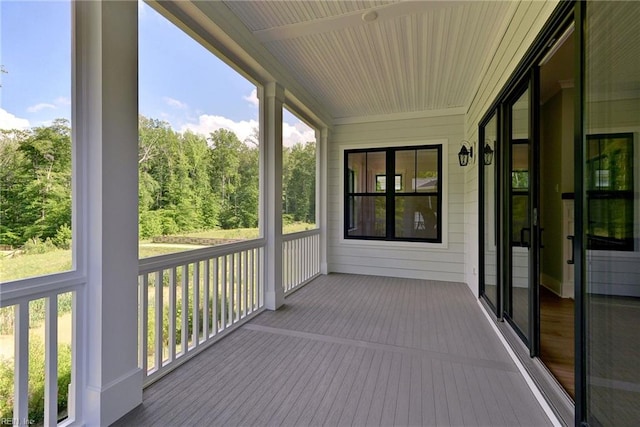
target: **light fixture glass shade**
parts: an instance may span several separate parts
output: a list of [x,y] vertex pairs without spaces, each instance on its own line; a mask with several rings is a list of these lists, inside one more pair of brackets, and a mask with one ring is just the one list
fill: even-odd
[[459,162],[460,166],[467,166],[469,162],[469,157],[470,153],[466,146],[464,145],[463,145],[460,150],[458,154]]
[[488,142],[485,146],[484,149],[484,165],[490,165],[492,164],[493,156],[494,152]]

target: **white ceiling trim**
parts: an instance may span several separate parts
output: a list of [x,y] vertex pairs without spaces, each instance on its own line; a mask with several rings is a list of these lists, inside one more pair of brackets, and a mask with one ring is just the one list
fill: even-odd
[[[403,1],[398,3],[394,3],[369,9],[367,12],[357,11],[337,16],[324,18],[256,31],[252,32],[260,42],[265,43],[270,41],[291,39],[311,35],[325,33],[356,27],[360,25],[368,25],[399,17],[413,14],[431,12],[436,10],[455,7],[464,4],[464,1]],[[370,23],[363,20],[362,15],[370,11],[375,11],[378,16],[376,20]]]
[[454,107],[456,108],[451,108],[435,110],[428,110],[416,112],[398,113],[375,115],[356,117],[346,117],[334,119],[333,124],[338,125],[354,124],[376,122],[428,118],[457,115],[464,115],[466,112],[466,107]]

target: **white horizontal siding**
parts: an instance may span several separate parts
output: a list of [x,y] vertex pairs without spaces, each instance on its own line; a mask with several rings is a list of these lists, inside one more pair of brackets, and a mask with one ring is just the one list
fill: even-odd
[[[465,178],[463,168],[459,167],[457,157],[464,130],[464,115],[457,115],[338,125],[334,128],[330,136],[328,159],[328,270],[334,272],[377,275],[391,277],[415,278],[456,282],[463,282],[465,244],[464,225],[465,212],[464,195]],[[374,241],[343,240],[343,220],[342,165],[344,149],[386,146],[390,147],[419,143],[431,144],[435,141],[446,141],[447,151],[446,162],[447,172],[444,178],[447,182],[447,206],[443,208],[447,216],[447,226],[444,230],[446,245]]]

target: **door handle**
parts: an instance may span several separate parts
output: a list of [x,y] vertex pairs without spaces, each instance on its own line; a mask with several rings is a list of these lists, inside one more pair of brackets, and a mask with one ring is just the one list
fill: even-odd
[[524,247],[528,247],[530,246],[529,243],[525,241],[524,236],[525,232],[529,233],[530,235],[530,228],[528,227],[523,227],[522,229],[521,227],[520,238],[520,246]]
[[574,236],[572,235],[567,236],[567,238],[571,243],[571,257],[568,261],[567,259],[567,264],[572,265],[574,264]]

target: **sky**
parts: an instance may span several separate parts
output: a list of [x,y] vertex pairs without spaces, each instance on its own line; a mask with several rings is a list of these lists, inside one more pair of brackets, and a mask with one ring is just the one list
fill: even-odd
[[[258,126],[258,103],[255,86],[147,5],[141,2],[139,8],[139,113],[148,117],[166,121],[177,131],[189,130],[206,135],[221,127],[231,130],[242,140],[248,138]],[[71,7],[68,1],[23,1],[1,0],[0,5],[0,63],[6,71],[0,77],[0,129],[21,129],[49,124],[56,118],[71,118]],[[283,141],[286,146],[315,140],[312,129],[285,110],[283,129]]]

